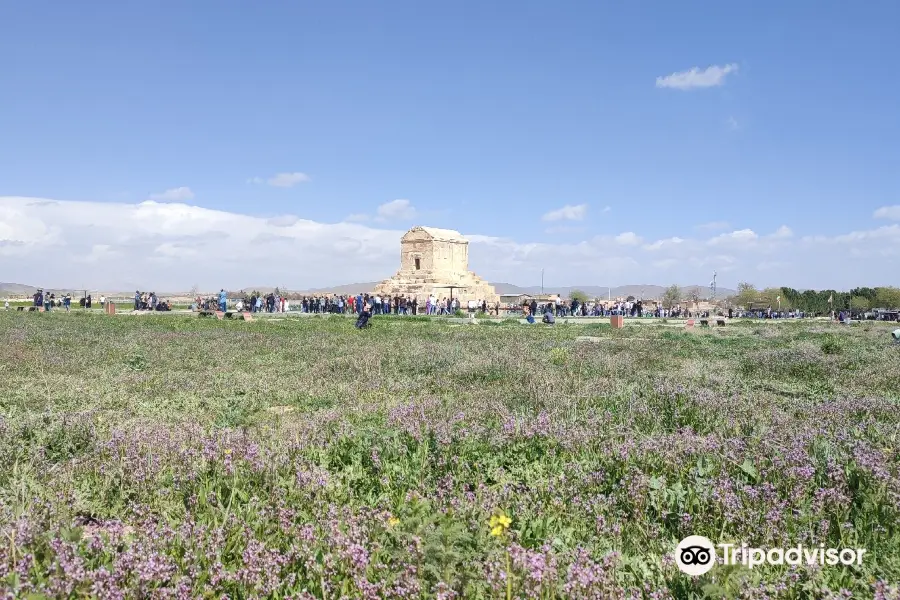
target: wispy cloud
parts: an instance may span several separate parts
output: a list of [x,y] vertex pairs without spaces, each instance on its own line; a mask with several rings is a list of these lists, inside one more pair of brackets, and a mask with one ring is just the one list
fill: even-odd
[[642,242],[642,238],[633,232],[624,232],[614,237],[614,239],[618,244],[631,246],[640,244]]
[[412,205],[408,199],[396,199],[389,202],[384,203],[377,208],[377,218],[381,220],[388,220],[411,219],[416,215],[416,210]]
[[169,189],[164,192],[150,195],[149,199],[154,201],[167,202],[181,202],[188,201],[194,198],[195,195],[189,187],[180,187]]
[[286,172],[277,174],[267,179],[260,177],[254,177],[247,180],[247,183],[254,184],[266,184],[275,187],[289,188],[301,183],[309,182],[310,178],[308,175],[300,172]]
[[583,220],[586,214],[587,208],[587,204],[582,204],[578,205],[566,205],[561,208],[548,212],[542,216],[542,221],[551,222],[565,220],[569,220],[578,221]]
[[382,223],[390,221],[399,221],[412,219],[419,214],[417,210],[408,199],[396,199],[377,206],[374,216],[363,213],[354,213],[346,217],[343,221],[348,223],[357,222],[357,223],[371,221]]
[[730,226],[729,222],[725,221],[712,221],[710,222],[704,223],[696,225],[694,228],[698,230],[712,231],[716,231],[728,229]]
[[548,227],[545,231],[545,233],[550,234],[564,234],[581,233],[585,232],[587,228],[583,226],[578,226],[558,225],[556,226]]
[[741,127],[739,123],[733,116],[729,116],[726,121],[726,125],[730,131],[737,131]]
[[686,71],[676,72],[666,76],[656,77],[656,87],[684,90],[713,87],[723,85],[728,74],[738,70],[738,64],[733,63],[722,66],[713,65],[701,71],[698,66]]
[[670,238],[658,240],[643,247],[646,250],[653,251],[673,247],[686,241],[684,239],[676,236]]
[[787,239],[793,237],[793,231],[788,227],[783,225],[777,229],[770,237],[774,239]]
[[893,220],[900,220],[900,205],[894,205],[892,206],[887,206],[879,208],[873,213],[873,217],[875,218]]
[[310,181],[309,175],[299,172],[294,172],[290,173],[280,173],[269,179],[267,183],[271,186],[288,188],[298,184]]
[[721,234],[709,240],[708,244],[715,245],[732,243],[741,244],[753,242],[759,238],[757,233],[750,229],[734,230],[733,232]]

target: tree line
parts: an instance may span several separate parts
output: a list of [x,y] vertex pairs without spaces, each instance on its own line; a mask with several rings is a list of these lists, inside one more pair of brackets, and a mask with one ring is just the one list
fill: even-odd
[[862,312],[877,308],[895,309],[900,307],[900,288],[892,287],[864,287],[854,288],[848,291],[826,290],[808,290],[800,291],[787,287],[768,288],[758,291],[753,284],[743,282],[738,285],[737,294],[732,297],[732,303],[747,308],[763,308],[770,307],[774,310],[797,310],[809,313],[826,313],[831,311],[848,310]]

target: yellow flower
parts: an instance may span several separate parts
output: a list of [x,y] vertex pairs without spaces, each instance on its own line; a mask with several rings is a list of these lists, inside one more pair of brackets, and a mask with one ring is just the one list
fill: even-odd
[[501,536],[511,524],[511,519],[502,512],[500,512],[491,516],[489,520],[490,532],[492,536]]
[[391,527],[398,525],[400,523],[400,519],[396,517],[393,517],[389,518],[388,523]]
[[226,448],[224,452],[226,456],[232,454],[232,449],[228,448],[227,450]]

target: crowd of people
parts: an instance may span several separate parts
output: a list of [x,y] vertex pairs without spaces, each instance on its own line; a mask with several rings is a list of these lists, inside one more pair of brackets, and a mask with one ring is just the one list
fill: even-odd
[[[70,310],[72,298],[70,292],[57,297],[55,293],[45,292],[39,288],[33,296],[33,306],[38,307],[43,307],[45,311],[49,311],[54,307],[63,309],[68,312]],[[82,302],[81,306],[84,307],[86,298],[81,298]]]
[[[58,295],[51,292],[38,289],[32,296],[32,306],[36,308],[42,308],[46,311],[50,311],[55,308],[62,309],[68,312],[71,308],[73,298],[71,293],[67,293]],[[89,294],[79,299],[79,308],[86,308],[90,309],[92,305],[92,296]],[[5,303],[6,309],[10,308],[8,300]]]
[[[450,315],[459,310],[466,310],[473,313],[479,311],[488,312],[492,307],[495,313],[499,312],[499,304],[489,308],[487,302],[471,300],[463,304],[456,298],[438,298],[433,295],[429,296],[421,304],[417,298],[400,295],[391,297],[374,294],[340,295],[336,294],[304,296],[291,300],[284,296],[273,293],[263,294],[243,294],[232,304],[237,311],[276,313],[294,311],[313,314],[361,314],[368,304],[372,315],[394,314],[399,315]],[[197,298],[195,302],[197,307],[209,309],[216,304],[215,298],[204,300]],[[226,310],[221,307],[222,301],[220,292],[219,310]]]
[[[231,308],[237,311],[279,313],[294,311],[311,314],[368,314],[364,321],[373,315],[452,315],[462,311],[472,315],[477,312],[498,316],[503,312],[507,314],[520,314],[530,321],[539,315],[546,322],[552,322],[557,317],[582,316],[604,317],[615,316],[670,318],[709,318],[711,311],[693,310],[678,304],[668,309],[655,301],[647,308],[642,300],[613,301],[605,302],[556,299],[552,301],[538,303],[536,299],[527,300],[520,305],[515,304],[503,306],[498,302],[489,305],[485,300],[468,300],[462,303],[458,298],[440,297],[432,294],[421,300],[403,295],[387,296],[372,294],[341,295],[337,294],[293,296],[293,300],[275,292],[246,294],[242,292],[236,301],[229,301],[227,292],[222,288],[218,295],[206,298],[197,297],[191,306],[191,310],[214,310],[225,311]],[[797,310],[778,310],[771,307],[755,308],[748,310],[731,308],[715,310],[717,315],[731,318],[790,319],[813,316]],[[33,294],[33,305],[48,311],[54,308],[70,310],[73,296],[69,293],[59,295],[39,289]],[[137,290],[133,298],[135,311],[171,311],[171,302],[159,298],[155,292],[142,292]],[[78,300],[81,308],[92,308],[92,298],[89,293]],[[849,310],[832,316],[843,322],[854,317]],[[106,305],[106,297],[100,296],[101,307]]]
[[523,303],[522,307],[508,307],[507,311],[518,312],[527,306],[529,314],[534,315],[550,313],[554,316],[568,317],[573,316],[607,317],[616,315],[629,316],[635,318],[651,317],[662,318],[680,318],[709,317],[709,311],[690,310],[679,305],[670,308],[666,308],[658,304],[646,310],[642,300],[630,301],[611,301],[606,303],[594,301],[581,301],[574,299],[567,301],[560,299],[550,302],[539,303],[533,299],[528,302]]
[[[145,292],[135,291],[134,300],[134,311],[154,311],[165,312],[171,310],[171,304],[165,300],[160,300],[155,292]],[[101,304],[105,303],[105,298],[101,298]]]

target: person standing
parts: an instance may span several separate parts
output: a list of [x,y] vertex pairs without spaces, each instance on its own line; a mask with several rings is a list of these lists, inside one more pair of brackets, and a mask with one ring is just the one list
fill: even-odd
[[66,312],[70,312],[71,300],[71,294],[67,293],[65,297],[64,298],[64,307]]
[[225,312],[227,308],[227,295],[223,288],[220,291],[218,299],[219,310],[222,312]]

